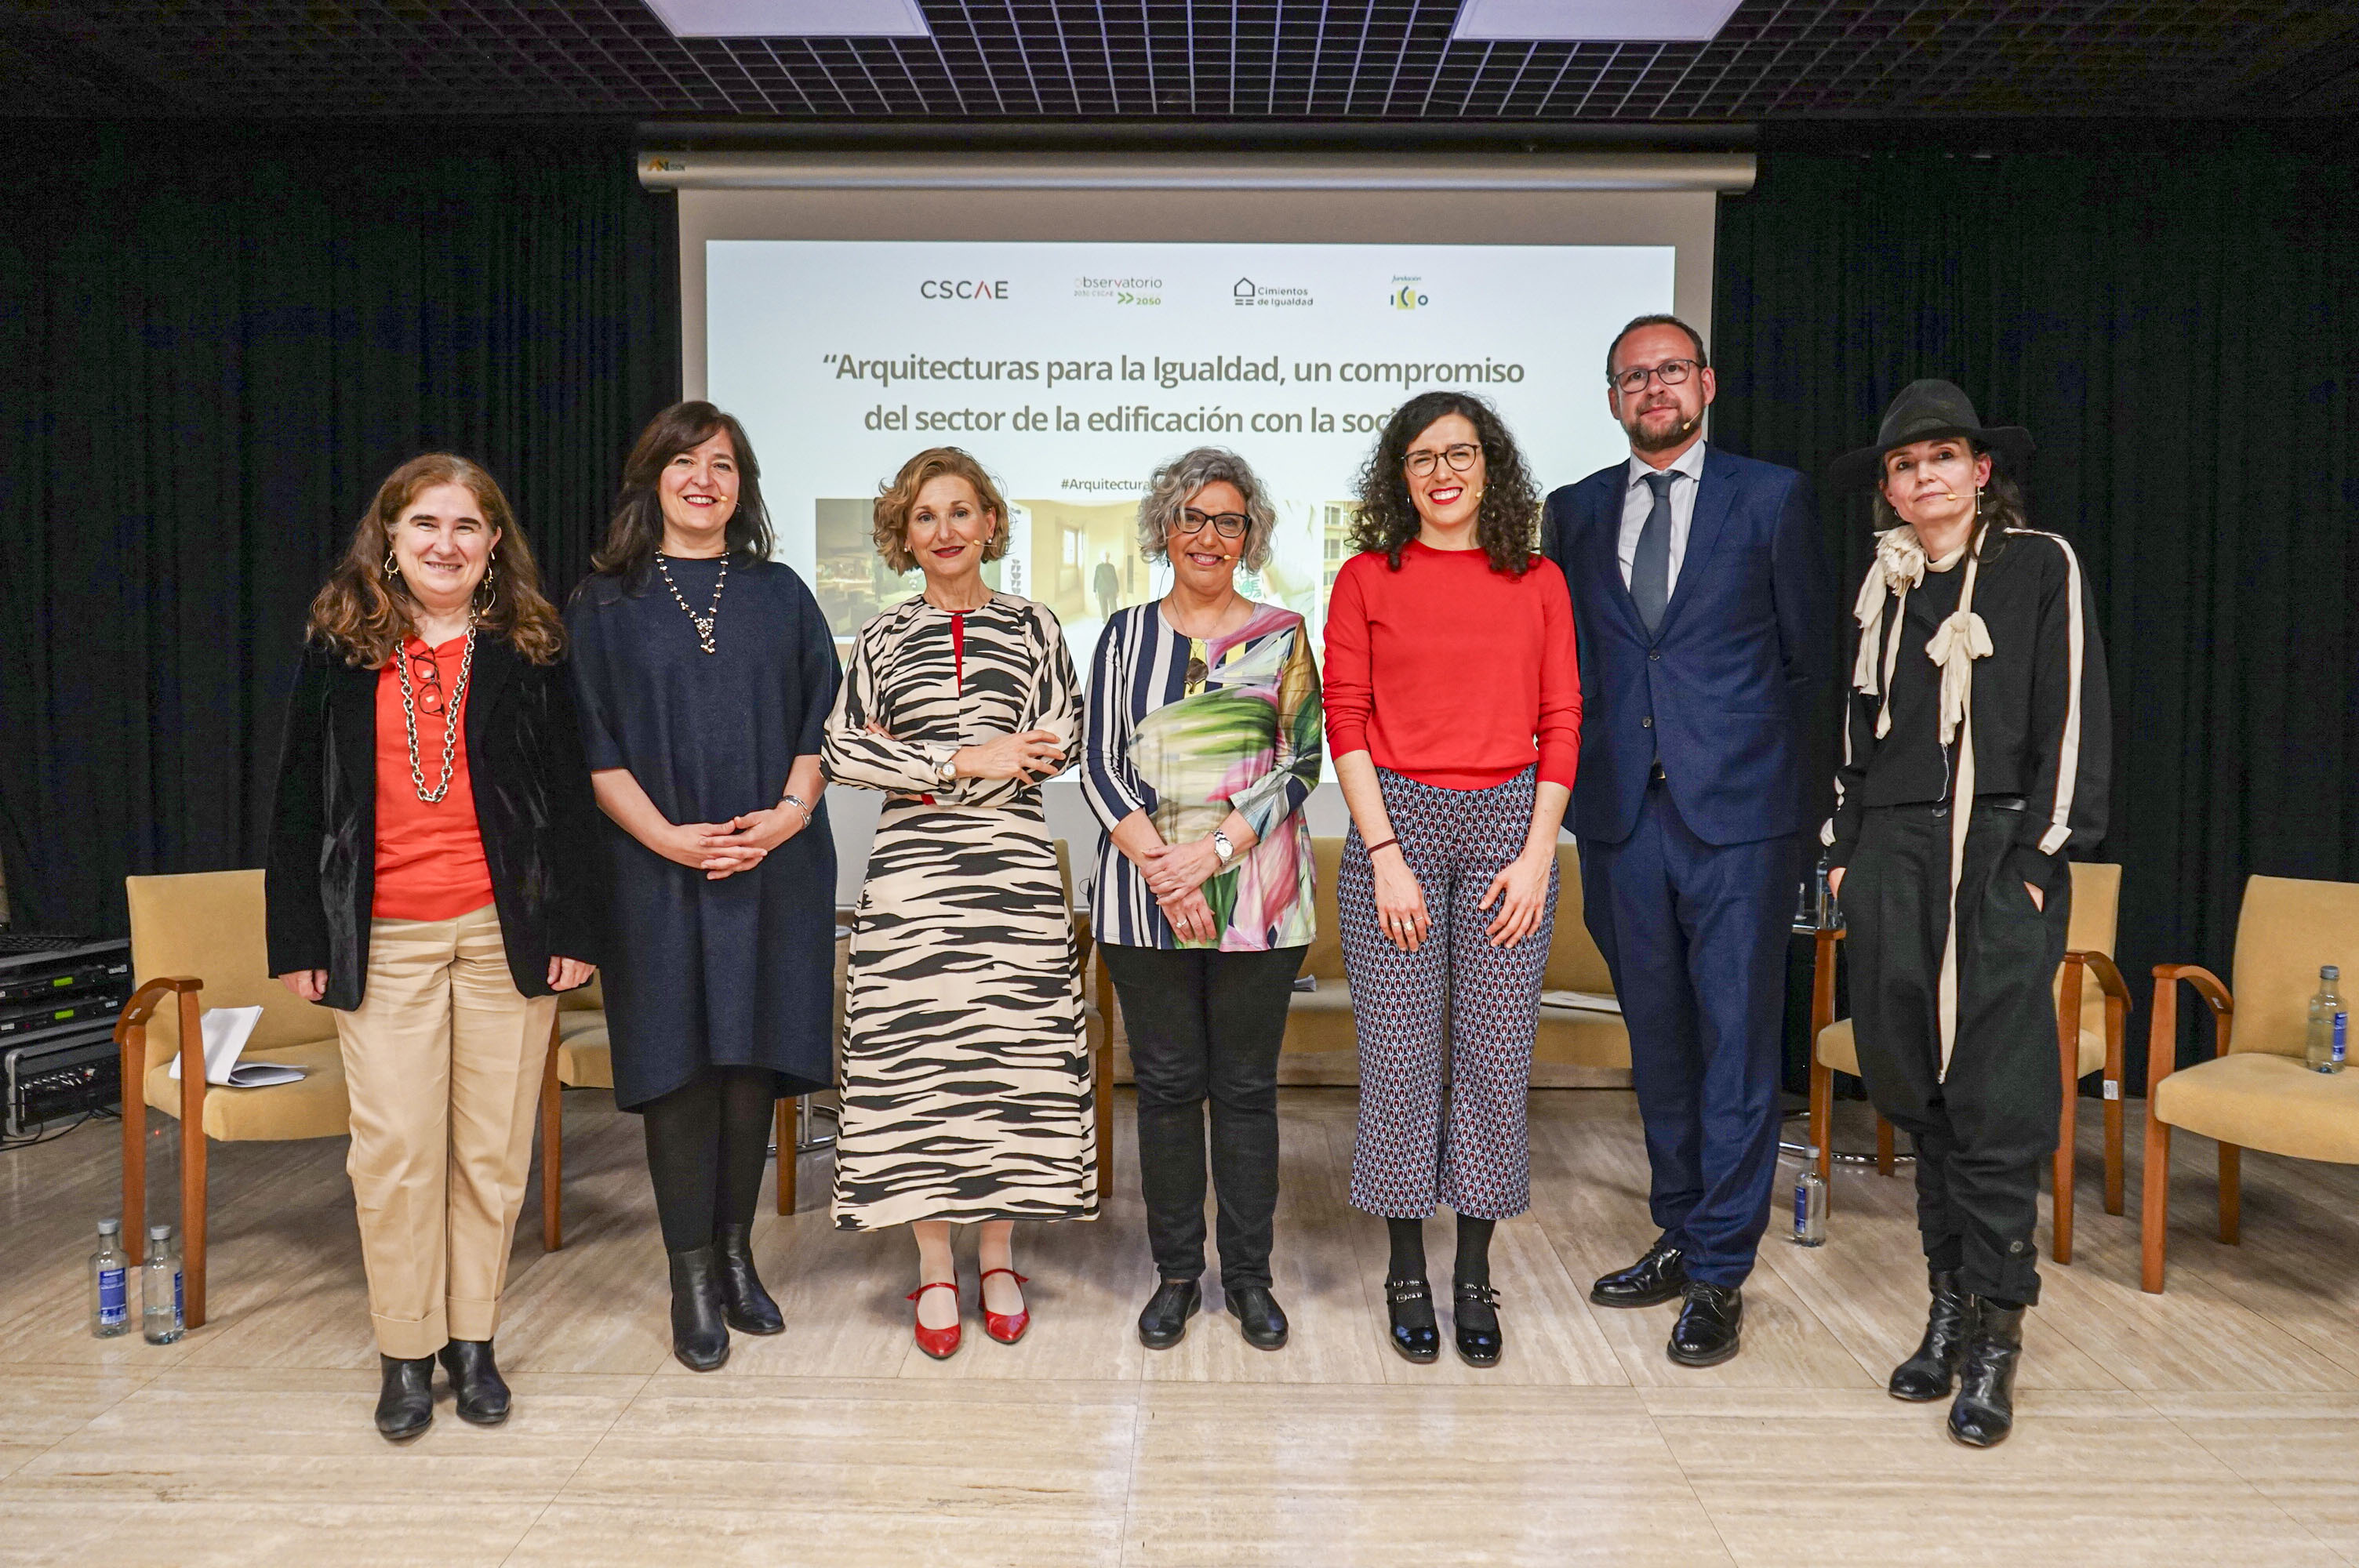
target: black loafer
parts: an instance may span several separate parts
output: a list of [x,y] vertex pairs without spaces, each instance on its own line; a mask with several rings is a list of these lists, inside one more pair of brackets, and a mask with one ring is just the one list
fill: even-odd
[[1886,1386],[1891,1397],[1911,1402],[1930,1402],[1951,1395],[1972,1328],[1971,1299],[1960,1289],[1954,1271],[1929,1271],[1930,1304],[1927,1328],[1915,1353],[1893,1370]]
[[1436,1361],[1439,1354],[1439,1334],[1429,1281],[1422,1280],[1386,1280],[1384,1288],[1388,1308],[1390,1344],[1407,1360],[1422,1364]]
[[1589,1299],[1595,1304],[1622,1308],[1642,1308],[1678,1299],[1688,1281],[1682,1251],[1660,1238],[1634,1265],[1601,1277],[1593,1284]]
[[784,1332],[783,1314],[758,1278],[750,1249],[750,1227],[730,1225],[718,1227],[714,1246],[718,1260],[725,1321],[732,1329],[751,1335],[770,1336]]
[[1187,1322],[1200,1310],[1201,1299],[1199,1281],[1191,1279],[1184,1281],[1163,1281],[1137,1318],[1140,1342],[1150,1349],[1166,1349],[1177,1345],[1184,1336]]
[[1973,1326],[1963,1357],[1958,1394],[1946,1423],[1950,1437],[1964,1445],[1984,1448],[1995,1446],[2010,1435],[2012,1424],[2012,1386],[2022,1350],[2021,1325],[2025,1307],[2003,1308],[1988,1298],[1970,1297],[1969,1315]]
[[1224,1292],[1228,1312],[1237,1320],[1242,1336],[1251,1345],[1264,1350],[1277,1350],[1287,1344],[1289,1330],[1288,1319],[1267,1287],[1250,1285],[1229,1288]]
[[456,1412],[463,1420],[477,1425],[496,1425],[507,1420],[511,1407],[511,1394],[495,1362],[492,1342],[452,1339],[438,1354],[454,1392]]
[[432,1423],[431,1376],[436,1358],[430,1356],[415,1358],[400,1358],[381,1355],[381,1394],[375,1411],[375,1427],[386,1439],[398,1442],[415,1438]]
[[1455,1345],[1461,1358],[1470,1365],[1484,1368],[1497,1366],[1503,1354],[1504,1341],[1496,1310],[1497,1292],[1488,1284],[1458,1281],[1453,1288]]
[[1739,1351],[1742,1314],[1741,1288],[1690,1281],[1681,1290],[1685,1304],[1668,1341],[1667,1353],[1671,1361],[1698,1368],[1720,1364],[1733,1358]]
[[674,1356],[689,1369],[701,1372],[714,1370],[726,1362],[732,1346],[725,1318],[717,1248],[709,1244],[704,1247],[670,1254],[671,1314]]

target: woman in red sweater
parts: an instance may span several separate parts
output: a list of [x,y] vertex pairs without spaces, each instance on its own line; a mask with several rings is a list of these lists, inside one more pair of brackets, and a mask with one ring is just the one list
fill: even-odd
[[1413,1362],[1436,1359],[1440,1341],[1424,1254],[1422,1221],[1440,1201],[1458,1214],[1453,1323],[1458,1353],[1473,1366],[1495,1366],[1504,1347],[1487,1258],[1494,1224],[1528,1207],[1527,1080],[1556,897],[1555,848],[1577,765],[1581,706],[1569,589],[1558,567],[1529,549],[1539,498],[1510,436],[1490,406],[1471,395],[1432,391],[1411,399],[1392,416],[1361,479],[1353,556],[1336,579],[1326,621],[1324,698],[1330,742],[1353,821],[1339,874],[1339,914],[1359,1044],[1362,1090],[1350,1200],[1387,1220],[1392,1246],[1386,1287],[1393,1347]]

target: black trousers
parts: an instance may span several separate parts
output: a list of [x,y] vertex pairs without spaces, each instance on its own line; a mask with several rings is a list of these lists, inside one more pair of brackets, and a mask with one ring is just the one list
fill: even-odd
[[[1957,903],[1959,985],[1957,1029],[1946,1078],[1940,1075],[1937,988],[1948,922],[1951,818],[1925,806],[1870,809],[1841,892],[1849,935],[1854,1024],[1862,1074],[1876,1109],[1914,1141],[1919,1229],[1930,1266],[1958,1271],[1962,1288],[1977,1295],[2028,1303],[2038,1300],[2036,1227],[2040,1170],[2056,1150],[2062,1094],[2052,980],[2065,951],[2071,882],[2062,863],[2014,848],[2023,815],[1978,802],[1969,819]],[[2043,880],[2044,908],[2034,907],[2025,879]]]
[[1211,1170],[1218,1207],[1218,1241],[1224,1288],[1272,1283],[1269,1266],[1279,1152],[1276,1074],[1291,989],[1307,948],[1285,947],[1261,952],[1223,952],[1103,945],[1103,952],[1120,996],[1136,1080],[1139,1161],[1151,1249],[1161,1279],[1194,1280],[1204,1272],[1206,1147],[1203,1104],[1211,1099]]

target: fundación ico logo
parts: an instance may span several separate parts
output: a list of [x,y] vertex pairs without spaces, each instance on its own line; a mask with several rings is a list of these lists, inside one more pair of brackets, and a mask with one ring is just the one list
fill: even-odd
[[1428,306],[1430,297],[1417,287],[1421,278],[1396,275],[1392,281],[1395,286],[1387,299],[1390,308],[1401,310],[1413,310]]

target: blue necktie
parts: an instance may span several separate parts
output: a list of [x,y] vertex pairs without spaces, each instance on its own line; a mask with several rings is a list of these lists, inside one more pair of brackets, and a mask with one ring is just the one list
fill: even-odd
[[1647,633],[1652,636],[1659,626],[1669,596],[1669,563],[1672,518],[1669,491],[1677,472],[1660,471],[1642,476],[1653,492],[1652,505],[1636,542],[1629,589]]

